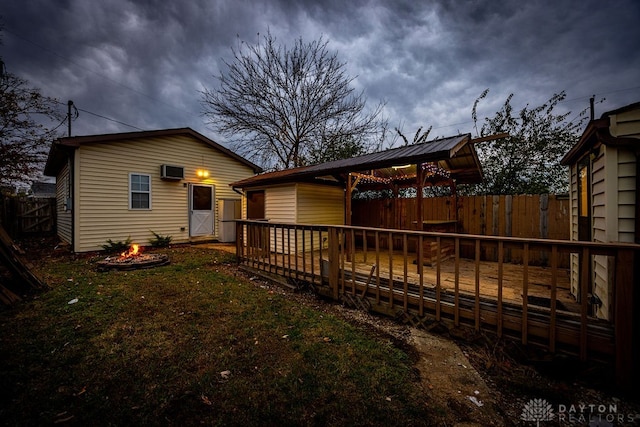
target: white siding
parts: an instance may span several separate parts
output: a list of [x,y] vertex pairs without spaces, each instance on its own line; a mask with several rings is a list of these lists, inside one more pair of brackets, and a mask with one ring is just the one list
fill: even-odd
[[618,163],[617,161],[618,171],[617,175],[618,183],[618,201],[617,218],[618,222],[617,226],[618,232],[617,240],[621,242],[633,243],[635,236],[635,209],[637,193],[636,184],[636,156],[631,151],[625,150],[618,150]]
[[[570,168],[570,207],[571,211],[570,230],[570,240],[578,240],[578,200],[577,165],[573,164]],[[571,268],[570,284],[571,288],[571,292],[574,297],[577,297],[579,290],[579,258],[577,254],[571,254],[570,258]]]
[[[597,242],[633,242],[635,237],[635,217],[637,198],[636,179],[636,166],[637,156],[630,150],[603,145],[598,156],[592,163],[592,212],[593,218],[592,239]],[[592,270],[593,274],[593,292],[604,303],[595,316],[602,318],[611,318],[615,267],[613,257],[593,256]],[[609,116],[610,124],[609,130],[612,136],[640,138],[640,108],[618,114]],[[571,224],[571,240],[578,240],[578,218],[577,167],[574,163],[570,170]],[[573,296],[578,294],[578,282],[579,268],[577,255],[571,254],[571,287]]]
[[610,116],[610,132],[613,137],[631,137],[640,138],[640,109],[637,109]]
[[[288,184],[286,185],[272,187],[265,189],[265,216],[270,222],[292,224],[296,223],[296,189],[295,184]],[[294,248],[295,238],[292,231],[284,231],[284,237],[281,229],[271,229],[270,234],[270,247],[272,252],[285,253],[290,253]]]
[[[265,190],[265,215],[268,220],[273,223],[316,225],[344,225],[344,190],[339,187],[311,184],[293,183],[267,188]],[[310,252],[312,248],[311,231],[295,230],[284,231],[284,236],[279,228],[276,232],[273,228],[270,232],[270,251],[292,253],[296,248],[300,253],[303,249]],[[313,249],[317,250],[323,242],[317,231],[313,237]]]
[[298,184],[297,189],[297,223],[306,224],[344,225],[344,190],[340,187],[322,185],[302,184]]
[[[253,171],[247,166],[208,145],[189,136],[178,135],[174,136],[119,141],[106,143],[89,143],[81,145],[76,152],[77,165],[76,172],[78,197],[73,201],[77,216],[75,251],[80,252],[99,250],[108,238],[115,241],[126,240],[129,236],[136,242],[146,245],[153,236],[151,232],[171,236],[176,243],[189,241],[188,187],[184,184],[188,182],[214,185],[216,199],[237,197],[228,183],[253,176]],[[151,174],[152,210],[129,210],[129,173]],[[163,163],[185,167],[185,178],[182,182],[160,180],[160,167]],[[206,179],[197,178],[196,171],[200,167],[210,171],[210,177]],[[217,204],[214,200],[215,211],[214,224],[218,224]],[[206,238],[217,238],[217,226],[213,235]]]
[[[344,225],[344,203],[345,191],[340,187],[323,185],[303,184],[297,184],[297,224]],[[314,232],[312,247],[311,231],[304,231],[304,251],[318,250],[322,244],[325,249],[327,246],[327,242],[322,240],[318,233]],[[298,249],[301,250],[303,238],[302,231],[298,231]]]
[[[615,241],[618,233],[618,225],[616,221],[611,219],[616,217],[618,198],[618,191],[616,187],[616,180],[610,177],[611,171],[617,170],[617,162],[618,156],[617,149],[611,147],[603,146],[599,152],[603,153],[593,162],[592,186],[593,196],[593,213],[594,217],[592,241],[597,242],[608,242]],[[596,316],[605,319],[610,317],[613,302],[612,295],[613,289],[614,259],[610,257],[597,255],[592,258],[593,286],[591,292],[602,301],[602,305],[597,308]]]
[[591,180],[592,184],[591,189],[593,224],[592,237],[593,241],[607,242],[607,228],[606,219],[607,197],[605,175],[606,167],[605,169],[606,155],[601,155],[592,162],[592,175]]
[[291,223],[296,223],[296,191],[295,184],[288,184],[285,185],[267,188],[265,191],[265,216],[270,222]]

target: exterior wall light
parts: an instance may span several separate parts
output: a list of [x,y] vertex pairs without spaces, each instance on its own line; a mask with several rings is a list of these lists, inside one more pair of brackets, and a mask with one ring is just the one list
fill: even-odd
[[196,169],[196,173],[199,178],[208,178],[209,176],[209,171],[207,170],[202,169],[198,169],[197,171]]

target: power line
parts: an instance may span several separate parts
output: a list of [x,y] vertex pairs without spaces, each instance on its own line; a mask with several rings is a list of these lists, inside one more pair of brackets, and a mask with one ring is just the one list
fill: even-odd
[[97,117],[111,121],[116,123],[136,129],[142,131],[146,130],[132,125],[128,124],[124,122],[104,116],[81,108],[76,108],[77,110]]
[[107,80],[116,85],[145,97],[152,101],[160,103],[182,113],[190,115],[193,113],[177,108],[173,105],[165,102],[148,94],[124,84],[107,76],[76,62],[71,59],[60,54],[55,51],[28,39],[4,27],[3,30],[8,33],[47,52],[76,66]]
[[[88,114],[116,123],[129,127],[142,131],[146,130],[136,126],[111,118],[100,114],[89,111],[85,109],[79,108],[73,103],[73,108],[77,111],[75,112],[81,111]],[[66,106],[68,105],[57,100],[54,100],[57,104]],[[74,122],[79,116],[77,113],[73,118]],[[55,128],[57,128],[61,125],[59,125]],[[66,119],[62,121],[64,122]]]

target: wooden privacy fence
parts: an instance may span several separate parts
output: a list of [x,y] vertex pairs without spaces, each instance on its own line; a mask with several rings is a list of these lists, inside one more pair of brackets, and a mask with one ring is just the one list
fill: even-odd
[[56,215],[56,198],[6,197],[1,199],[0,220],[8,234],[15,237],[27,234],[40,233],[51,233],[55,231]]
[[[423,203],[423,220],[457,220],[457,232],[476,235],[565,240],[570,239],[570,205],[568,197],[555,195],[536,195],[453,196],[424,198]],[[417,230],[416,198],[391,198],[366,200],[356,199],[352,201],[352,224],[366,227]],[[516,249],[505,253],[505,262],[522,262],[522,251]],[[530,263],[549,265],[545,254],[532,252],[529,259]],[[496,251],[488,250],[481,254],[481,259],[495,261],[497,256]],[[562,256],[558,261],[560,266],[569,266],[569,256]],[[463,247],[463,257],[473,257],[473,252]],[[396,248],[401,248],[402,241],[396,239],[393,243]]]
[[[618,383],[624,386],[629,384],[637,370],[634,366],[635,347],[638,331],[633,329],[637,313],[634,303],[639,298],[634,286],[638,273],[633,261],[640,258],[640,245],[599,243],[445,233],[349,226],[298,225],[239,220],[237,224],[237,257],[242,267],[271,277],[285,277],[291,285],[313,287],[318,293],[358,308],[393,316],[411,324],[428,328],[437,321],[459,326],[465,325],[529,344],[544,346],[550,351],[574,354],[582,360],[593,359],[615,360]],[[610,321],[593,317],[590,270],[594,255],[610,256],[617,272],[611,287],[614,301]],[[578,260],[578,272],[560,267],[560,259],[574,253]],[[550,267],[535,266],[530,261],[534,252],[545,254]],[[522,252],[522,265],[505,262],[508,250]],[[569,283],[571,274],[579,274],[579,290],[577,298],[571,295]],[[481,260],[481,253],[491,249],[497,254],[495,262]],[[400,250],[385,243],[394,240],[402,241]],[[464,251],[473,254],[468,260],[461,255]]]

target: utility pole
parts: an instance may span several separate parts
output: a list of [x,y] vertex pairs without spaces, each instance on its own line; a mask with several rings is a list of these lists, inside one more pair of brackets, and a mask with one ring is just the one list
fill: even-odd
[[68,113],[67,117],[68,125],[68,137],[71,137],[71,109],[73,105],[73,101],[69,100],[68,103]]

